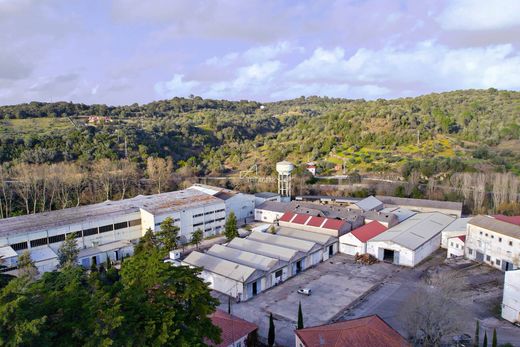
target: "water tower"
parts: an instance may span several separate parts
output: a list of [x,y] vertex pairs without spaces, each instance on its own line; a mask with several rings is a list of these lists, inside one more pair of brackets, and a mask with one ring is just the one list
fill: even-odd
[[278,173],[278,193],[281,197],[281,201],[290,201],[291,189],[291,173],[294,168],[293,164],[287,161],[281,161],[276,164],[276,170]]

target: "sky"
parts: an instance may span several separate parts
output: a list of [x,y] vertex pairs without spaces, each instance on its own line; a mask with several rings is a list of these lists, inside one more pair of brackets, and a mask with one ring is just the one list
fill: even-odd
[[405,97],[460,89],[489,88],[520,90],[520,0],[365,0],[317,0],[313,1],[279,0],[45,0],[0,0],[0,105],[37,101],[64,101],[121,105],[193,95],[216,99],[271,101],[314,95],[334,97],[371,99]]

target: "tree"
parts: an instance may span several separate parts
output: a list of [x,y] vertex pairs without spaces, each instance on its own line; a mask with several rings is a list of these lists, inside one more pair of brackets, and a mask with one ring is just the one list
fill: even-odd
[[230,241],[234,238],[238,236],[238,232],[236,216],[232,210],[229,214],[225,224],[225,235],[228,241]]
[[476,327],[474,339],[474,347],[479,347],[479,337],[480,329],[479,322],[477,319],[476,323]]
[[144,236],[140,238],[138,243],[135,247],[134,250],[134,254],[138,254],[139,253],[148,251],[153,249],[158,246],[158,242],[155,234],[150,227],[146,231]]
[[246,340],[245,345],[247,347],[258,347],[258,332],[256,328],[255,330],[248,335]]
[[73,266],[77,264],[79,251],[77,244],[76,233],[70,233],[66,235],[64,242],[60,246],[58,250],[59,267],[62,268],[69,266]]
[[270,313],[269,321],[268,340],[268,345],[269,347],[273,347],[275,342],[275,327],[272,313]]
[[198,229],[194,232],[193,232],[191,240],[191,244],[195,245],[197,249],[198,249],[201,242],[203,238],[203,233],[201,229]]
[[231,298],[232,297],[228,296],[228,314],[232,315],[231,314]]
[[156,186],[158,193],[161,193],[163,189],[171,175],[173,168],[173,162],[170,157],[166,159],[160,158],[149,157],[147,160],[147,173],[150,180],[154,182]]
[[18,272],[20,277],[26,277],[30,279],[35,279],[38,274],[38,271],[32,259],[28,250],[25,250],[18,258],[17,267],[18,265]]
[[2,272],[2,269],[6,268],[6,267],[3,263],[3,258],[4,257],[0,256],[0,290],[8,284],[10,280],[14,279],[16,277]]
[[297,330],[298,329],[302,329],[304,328],[303,313],[302,314],[301,300],[299,303],[298,314]]
[[482,347],[488,347],[488,343],[487,332],[485,331],[483,342]]
[[496,329],[495,327],[493,331],[492,342],[492,347],[497,347],[498,345],[497,336]]
[[157,239],[163,248],[168,252],[172,250],[177,248],[178,235],[179,229],[178,227],[174,225],[174,220],[170,217],[166,217],[160,225],[160,229],[157,233]]

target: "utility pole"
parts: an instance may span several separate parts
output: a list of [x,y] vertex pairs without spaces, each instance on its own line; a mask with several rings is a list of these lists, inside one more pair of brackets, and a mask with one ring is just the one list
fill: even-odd
[[419,146],[420,142],[420,132],[421,131],[417,130],[417,146]]

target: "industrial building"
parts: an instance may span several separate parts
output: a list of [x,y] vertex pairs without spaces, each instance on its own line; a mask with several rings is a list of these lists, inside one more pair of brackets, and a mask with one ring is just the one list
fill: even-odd
[[520,226],[500,220],[490,216],[480,215],[471,218],[467,224],[467,234],[465,242],[465,257],[474,260],[488,264],[503,271],[507,271],[520,268]]
[[367,242],[376,236],[382,233],[387,230],[386,226],[377,221],[373,221],[351,231],[351,232],[344,235],[339,238],[339,244],[340,252],[346,254],[350,255],[363,254],[367,253]]
[[502,318],[503,318],[513,323],[520,323],[520,270],[515,270],[505,272],[504,287],[502,307]]
[[282,216],[290,207],[290,204],[285,202],[270,201],[266,201],[255,207],[255,221],[259,221],[269,223],[276,223]]
[[370,211],[377,211],[375,212],[382,210],[384,207],[383,202],[372,196],[368,197],[353,203],[352,206],[354,206],[359,209],[365,212]]
[[448,238],[447,242],[448,246],[447,251],[447,256],[448,258],[459,257],[464,256],[464,250],[466,235],[461,235],[463,236],[456,236]]
[[421,199],[405,198],[389,196],[382,196],[376,195],[375,197],[379,200],[384,203],[385,207],[390,207],[397,206],[417,212],[427,213],[430,212],[438,212],[460,218],[462,213],[462,202],[456,202]]
[[448,239],[455,237],[461,236],[465,236],[467,233],[467,224],[471,218],[457,218],[442,231],[441,238],[441,248],[447,249],[449,244],[448,243]]
[[398,265],[413,267],[417,265],[432,253],[440,246],[442,230],[452,222],[455,218],[436,212],[431,213],[420,213],[391,228],[369,240],[367,244],[367,252],[380,260],[388,261]]
[[260,192],[254,194],[255,200],[255,206],[257,206],[267,201],[276,202],[280,202],[280,195],[275,193],[269,192]]
[[351,230],[351,224],[343,220],[321,217],[314,216],[307,214],[302,214],[287,212],[280,218],[279,223],[280,226],[298,229],[317,233],[326,234],[334,237],[338,237]]
[[18,255],[28,249],[37,268],[42,272],[54,270],[58,262],[56,254],[66,235],[72,234],[76,237],[80,252],[78,260],[83,265],[100,264],[108,258],[116,260],[133,253],[133,243],[143,236],[147,229],[157,230],[164,219],[170,217],[174,220],[174,224],[180,228],[179,233],[185,240],[190,240],[192,232],[200,228],[208,236],[221,233],[225,220],[225,203],[220,199],[196,190],[190,189],[147,196],[139,196],[129,199],[105,202],[96,204],[2,219],[0,221],[0,253],[4,255],[8,266],[14,270]]
[[187,190],[196,190],[215,197],[223,201],[225,204],[226,217],[233,210],[239,224],[246,224],[246,221],[254,218],[255,203],[256,199],[254,195],[242,193],[224,188],[201,184],[194,184]]
[[282,227],[277,230],[276,235],[284,236],[313,242],[320,245],[322,252],[322,261],[326,260],[338,252],[338,238],[324,234],[295,229]]

